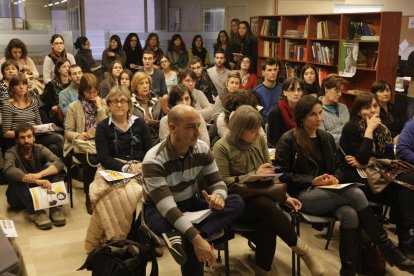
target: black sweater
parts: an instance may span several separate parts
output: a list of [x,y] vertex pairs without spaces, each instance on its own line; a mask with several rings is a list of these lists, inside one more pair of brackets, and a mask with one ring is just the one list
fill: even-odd
[[142,161],[146,153],[152,146],[152,140],[149,128],[142,118],[136,118],[130,129],[125,132],[121,131],[115,127],[114,123],[108,124],[110,118],[106,118],[98,124],[96,131],[96,136],[97,154],[98,160],[104,168],[117,171],[122,171],[123,163],[115,159],[116,158],[124,160],[137,160]]

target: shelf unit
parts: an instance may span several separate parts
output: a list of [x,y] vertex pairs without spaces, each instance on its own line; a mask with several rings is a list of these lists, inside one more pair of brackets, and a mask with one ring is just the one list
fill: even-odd
[[[298,69],[307,63],[313,64],[325,73],[339,73],[339,68],[341,53],[341,45],[343,40],[358,42],[360,54],[366,57],[366,63],[361,67],[357,67],[355,76],[347,78],[349,85],[348,90],[368,91],[375,80],[383,79],[389,82],[394,88],[397,71],[399,39],[401,24],[402,12],[377,12],[371,13],[325,14],[299,15],[257,16],[258,20],[258,65],[257,70],[259,77],[261,73],[261,61],[266,58],[264,54],[264,46],[272,42],[277,44],[277,58],[281,61],[283,69],[287,65]],[[363,40],[350,37],[348,30],[350,22],[366,22],[374,31],[379,40]],[[277,20],[280,25],[280,33],[276,36],[260,35],[265,20]],[[350,106],[355,96],[355,93],[344,91],[342,101]],[[287,33],[290,29],[298,32],[292,32],[297,35],[304,33],[302,37],[289,37]]]

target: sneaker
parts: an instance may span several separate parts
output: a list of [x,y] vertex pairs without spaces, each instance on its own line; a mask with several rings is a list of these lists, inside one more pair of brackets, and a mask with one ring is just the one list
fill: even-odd
[[66,224],[66,219],[63,213],[63,207],[61,206],[57,206],[59,207],[54,207],[50,208],[50,217],[52,221],[55,226],[62,226]]
[[182,235],[174,231],[170,232],[162,233],[162,237],[163,237],[166,243],[168,249],[174,259],[178,264],[183,265],[185,264],[187,260],[187,256],[185,252],[184,251],[182,243]]
[[45,210],[39,210],[34,212],[33,217],[34,222],[39,229],[44,230],[50,229],[52,227],[52,223],[50,219],[48,217]]

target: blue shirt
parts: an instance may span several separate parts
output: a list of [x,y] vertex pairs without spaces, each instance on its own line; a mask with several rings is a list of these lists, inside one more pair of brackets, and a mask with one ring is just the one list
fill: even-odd
[[261,114],[266,122],[267,122],[267,118],[274,107],[276,107],[278,101],[282,90],[282,84],[276,84],[276,86],[272,88],[267,87],[262,83],[256,87],[255,92],[261,106],[263,107],[260,111]]

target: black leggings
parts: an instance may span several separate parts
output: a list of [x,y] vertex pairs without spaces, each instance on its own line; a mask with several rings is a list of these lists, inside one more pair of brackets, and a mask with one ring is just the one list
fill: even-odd
[[245,209],[239,220],[242,222],[255,227],[256,232],[255,237],[256,251],[255,255],[256,265],[268,271],[270,271],[275,253],[276,245],[276,236],[278,236],[289,246],[295,246],[297,243],[297,235],[293,227],[286,214],[282,212],[276,203],[267,197],[263,196],[258,196],[253,198],[245,200]]

